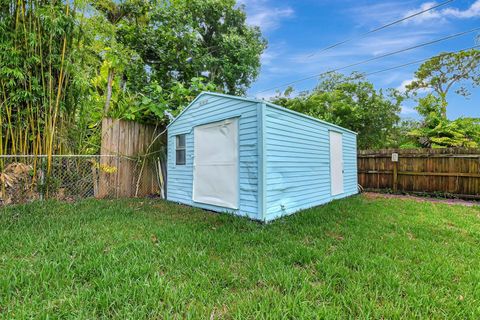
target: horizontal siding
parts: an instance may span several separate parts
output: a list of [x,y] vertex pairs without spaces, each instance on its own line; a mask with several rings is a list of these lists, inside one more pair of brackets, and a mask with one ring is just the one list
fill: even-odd
[[[266,220],[271,220],[283,215],[290,214],[297,211],[322,204],[338,198],[357,193],[356,156],[356,135],[346,130],[297,115],[271,106],[267,106],[265,120],[266,192]],[[344,187],[344,194],[331,197],[329,130],[341,131],[343,135]]]
[[[168,164],[167,187],[167,200],[221,212],[231,212],[254,219],[259,219],[257,214],[258,208],[258,138],[257,103],[224,97],[215,96],[207,94],[201,97],[168,128]],[[196,203],[192,201],[193,177],[193,162],[194,146],[193,127],[226,119],[239,116],[239,211],[205,204]],[[186,166],[175,166],[175,138],[176,134],[186,134]]]

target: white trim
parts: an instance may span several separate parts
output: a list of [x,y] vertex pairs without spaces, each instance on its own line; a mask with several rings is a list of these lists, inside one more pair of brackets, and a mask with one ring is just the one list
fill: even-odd
[[258,204],[257,202],[258,211],[257,215],[261,221],[266,221],[267,201],[266,194],[267,190],[266,185],[266,154],[265,150],[266,142],[265,140],[266,138],[264,130],[265,126],[265,113],[266,107],[265,103],[261,103],[259,108],[257,108],[257,130],[258,134],[257,139],[258,146],[257,165],[257,194]]
[[[329,147],[330,169],[330,193],[332,197],[337,196],[342,194],[345,192],[344,179],[343,139],[343,133],[335,130],[329,130]],[[332,138],[339,138],[339,141],[336,141],[336,143],[332,143]],[[336,157],[339,152],[341,156],[341,160]],[[334,155],[333,150],[337,151]],[[335,146],[335,149],[331,148]],[[339,144],[340,148],[338,149]]]

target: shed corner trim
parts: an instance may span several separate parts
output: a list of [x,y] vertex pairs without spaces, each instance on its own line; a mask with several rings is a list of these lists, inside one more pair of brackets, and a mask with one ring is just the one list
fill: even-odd
[[257,188],[258,192],[258,217],[262,222],[266,222],[266,166],[265,137],[264,130],[265,126],[266,102],[258,102],[257,112],[258,134],[258,184]]

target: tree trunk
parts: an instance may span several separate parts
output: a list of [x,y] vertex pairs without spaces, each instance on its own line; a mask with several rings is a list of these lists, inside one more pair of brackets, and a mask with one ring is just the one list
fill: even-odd
[[442,117],[446,119],[447,117],[447,106],[448,104],[446,100],[446,93],[442,93],[440,94],[441,102],[441,113]]
[[111,68],[110,68],[108,73],[107,82],[107,88],[106,99],[104,109],[104,115],[107,115],[109,111],[112,94],[113,81],[114,77],[114,70]]

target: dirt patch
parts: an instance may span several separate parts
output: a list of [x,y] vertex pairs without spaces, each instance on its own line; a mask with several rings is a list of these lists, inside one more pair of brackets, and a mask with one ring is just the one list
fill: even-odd
[[328,235],[326,236],[328,236],[336,240],[340,241],[344,240],[344,238],[341,234],[334,232],[329,231],[325,233]]
[[368,199],[375,199],[382,198],[389,199],[387,198],[398,199],[406,199],[421,202],[441,203],[451,205],[461,205],[471,207],[480,206],[480,203],[475,201],[469,201],[458,199],[443,199],[423,197],[408,195],[387,194],[370,192],[364,192],[362,195]]

